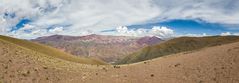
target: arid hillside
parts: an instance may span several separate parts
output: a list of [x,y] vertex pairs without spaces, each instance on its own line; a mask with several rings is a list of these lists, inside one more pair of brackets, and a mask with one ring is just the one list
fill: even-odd
[[0,40],[3,41],[13,44],[17,46],[19,46],[23,48],[28,49],[34,52],[35,51],[41,54],[47,55],[50,56],[57,58],[62,59],[73,62],[81,63],[86,64],[106,64],[102,61],[98,60],[92,58],[92,59],[87,58],[83,58],[77,57],[72,55],[59,50],[55,48],[54,48],[44,45],[32,42],[25,40],[17,39],[5,36],[1,36],[0,34]]
[[154,45],[155,46],[150,46],[146,47],[139,51],[133,53],[128,56],[127,56],[122,59],[115,63],[117,64],[126,64],[138,62],[153,59],[159,57],[165,56],[168,55],[182,52],[198,50],[204,48],[208,47],[221,45],[235,42],[239,42],[239,37],[237,36],[213,36],[209,37],[182,37],[169,40],[160,44]]
[[0,41],[0,81],[4,83],[238,83],[239,81],[239,42],[217,46],[205,48],[199,50],[180,53],[166,56],[142,62],[132,64],[122,65],[89,65],[78,63],[73,62],[51,56],[35,51],[26,48],[17,44],[11,43],[2,39]]
[[70,54],[82,57],[90,57],[97,58],[109,63],[113,63],[132,53],[137,51],[143,48],[144,47],[154,45],[159,43],[163,41],[163,40],[157,37],[136,37],[118,36],[114,36],[98,35],[92,34],[94,35],[80,36],[73,36],[57,35],[42,37],[32,40],[32,41],[47,45],[60,49]]

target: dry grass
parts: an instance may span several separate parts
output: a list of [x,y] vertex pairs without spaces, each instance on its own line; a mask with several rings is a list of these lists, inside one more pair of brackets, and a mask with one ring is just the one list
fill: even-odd
[[211,37],[186,37],[176,38],[165,42],[158,45],[152,46],[147,47],[143,49],[128,56],[127,56],[123,59],[118,61],[116,64],[126,64],[138,62],[153,59],[159,57],[160,57],[172,54],[189,51],[197,50],[208,47],[220,45],[236,42],[238,42],[239,41],[239,37],[237,36],[223,36],[225,37],[219,36],[213,36]]
[[10,43],[12,43],[19,46],[32,50],[37,52],[42,53],[46,55],[52,56],[56,58],[58,58],[69,61],[74,62],[86,64],[98,64],[102,65],[103,64],[107,64],[102,61],[94,59],[82,58],[77,57],[66,53],[57,49],[47,46],[32,42],[30,42],[26,40],[22,40],[9,37],[4,36],[0,36],[0,39],[4,41],[6,41]]

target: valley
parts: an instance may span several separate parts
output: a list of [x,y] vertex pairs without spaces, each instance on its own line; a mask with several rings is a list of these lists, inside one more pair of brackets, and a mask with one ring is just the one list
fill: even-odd
[[[227,82],[232,83],[237,83],[239,79],[239,73],[237,72],[239,69],[239,59],[238,55],[239,51],[239,42],[224,44],[216,46],[212,46],[205,48],[199,50],[193,51],[182,52],[148,60],[140,62],[130,64],[118,65],[110,65],[99,63],[92,63],[90,59],[91,64],[84,64],[89,62],[88,60],[84,60],[87,62],[77,62],[62,58],[50,55],[41,51],[38,49],[32,50],[34,49],[29,47],[21,45],[35,45],[35,43],[31,43],[27,41],[6,37],[1,37],[0,40],[0,80],[4,83],[55,83],[55,82],[60,83],[112,83],[112,82],[117,83],[156,83],[160,82],[165,83],[201,83],[205,82],[214,83],[223,83]],[[17,43],[16,41],[20,41],[23,43]],[[68,55],[63,55],[68,58]]]

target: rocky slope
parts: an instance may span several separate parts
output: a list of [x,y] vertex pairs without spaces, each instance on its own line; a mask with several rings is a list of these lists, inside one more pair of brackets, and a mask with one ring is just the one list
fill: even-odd
[[32,40],[33,41],[48,45],[55,47],[64,51],[72,54],[78,56],[91,57],[98,58],[107,62],[112,63],[121,59],[127,55],[128,55],[146,46],[154,45],[159,43],[164,40],[159,39],[161,38],[153,37],[144,37],[140,38],[121,36],[108,36],[98,35],[92,34],[94,35],[80,36],[72,36],[56,35],[44,37],[42,37]]

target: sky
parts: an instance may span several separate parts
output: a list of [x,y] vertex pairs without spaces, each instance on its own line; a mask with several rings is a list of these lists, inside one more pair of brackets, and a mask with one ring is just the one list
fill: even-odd
[[63,35],[69,35],[76,36],[93,34],[110,35],[135,36],[135,37],[148,36],[156,36],[161,38],[165,38],[185,36],[194,36],[198,37],[205,36],[222,35],[220,36],[235,35],[239,35],[239,0],[169,0],[0,0],[0,35],[5,35],[25,39],[31,39],[43,36],[56,35],[54,34]]

